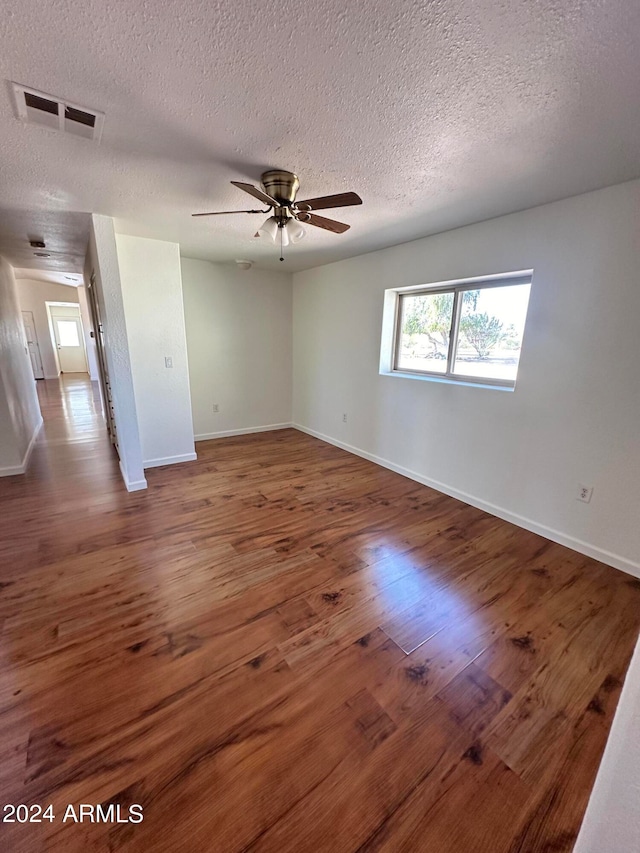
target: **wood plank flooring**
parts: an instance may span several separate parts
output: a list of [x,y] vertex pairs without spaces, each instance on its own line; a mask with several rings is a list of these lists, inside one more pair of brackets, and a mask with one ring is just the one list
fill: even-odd
[[[573,847],[640,625],[640,581],[291,429],[198,444],[198,462],[147,471],[149,490],[127,495],[100,419],[97,393],[85,379],[39,382],[45,424],[27,476],[0,479],[0,803],[53,805],[54,822],[0,824],[0,849],[9,853],[73,853],[83,851],[226,853],[352,853],[370,851],[445,853],[567,853]],[[62,821],[67,805],[119,806],[124,820],[132,803],[142,804],[144,820],[136,824]]]

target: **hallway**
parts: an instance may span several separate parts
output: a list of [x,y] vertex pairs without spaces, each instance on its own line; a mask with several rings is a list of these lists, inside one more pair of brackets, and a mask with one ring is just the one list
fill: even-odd
[[117,505],[125,492],[119,470],[117,453],[110,443],[102,414],[102,404],[98,384],[90,381],[87,374],[61,374],[58,379],[38,381],[36,386],[44,423],[33,450],[25,475],[0,478],[0,558],[3,580],[8,570],[32,568],[53,547],[53,542],[78,539],[78,527],[100,518],[106,506]]
[[53,445],[96,442],[96,451],[107,435],[102,410],[102,403],[98,383],[91,381],[87,373],[63,373],[56,379],[38,381],[36,385],[44,422],[43,433],[40,437],[39,444],[49,447]]

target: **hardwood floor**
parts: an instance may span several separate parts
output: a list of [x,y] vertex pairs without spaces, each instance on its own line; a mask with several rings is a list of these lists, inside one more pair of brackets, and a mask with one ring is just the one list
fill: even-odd
[[[199,461],[147,472],[149,490],[126,494],[88,382],[68,379],[38,384],[46,423],[27,476],[0,479],[0,803],[53,805],[54,822],[0,824],[0,849],[9,853],[111,851],[127,853],[268,851],[272,853],[407,851],[441,853],[559,853],[572,850],[640,625],[640,581],[291,429],[198,444]],[[124,821],[132,804],[143,805],[142,823],[103,823],[62,821],[68,805],[119,806]]]

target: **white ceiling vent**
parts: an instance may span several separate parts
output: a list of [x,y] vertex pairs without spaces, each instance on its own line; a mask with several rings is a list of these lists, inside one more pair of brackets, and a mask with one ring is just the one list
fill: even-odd
[[23,122],[44,126],[57,131],[74,135],[99,142],[101,137],[104,121],[104,114],[98,111],[66,102],[54,96],[14,83],[12,84],[18,118]]

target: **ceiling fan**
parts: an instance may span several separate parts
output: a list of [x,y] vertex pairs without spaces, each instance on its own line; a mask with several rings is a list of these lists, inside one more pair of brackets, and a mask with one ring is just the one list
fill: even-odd
[[281,249],[290,242],[295,243],[304,237],[305,231],[300,223],[312,225],[339,234],[348,230],[350,225],[318,215],[312,211],[363,204],[362,200],[356,193],[348,192],[296,201],[296,197],[300,184],[298,177],[293,173],[282,170],[268,170],[261,175],[263,190],[249,184],[231,180],[233,185],[249,194],[266,205],[266,210],[238,210],[191,214],[195,217],[244,213],[261,214],[272,213],[254,236],[268,236],[275,242],[279,234]]

